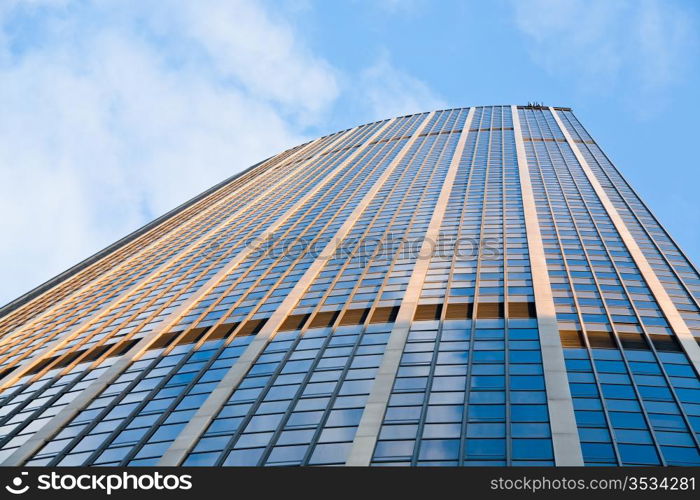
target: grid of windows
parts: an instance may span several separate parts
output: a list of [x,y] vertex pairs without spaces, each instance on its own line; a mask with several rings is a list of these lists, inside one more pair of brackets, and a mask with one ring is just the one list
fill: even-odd
[[[350,231],[347,240],[355,245],[341,248],[349,255],[329,260],[319,278],[325,292],[306,294],[294,311],[307,319],[316,311],[314,319],[345,306],[343,317],[333,314],[327,316],[336,328],[313,328],[315,322],[309,321],[309,330],[278,333],[256,362],[193,450],[185,463],[198,465],[313,464],[343,464],[352,441],[392,326],[375,320],[374,312],[400,303],[389,293],[403,290],[417,255],[405,249],[406,243],[416,239],[425,231],[461,130],[454,129],[456,120],[463,124],[466,114],[453,111],[436,115]],[[260,418],[261,407],[274,409],[271,415]],[[258,420],[266,422],[270,427],[260,428],[255,425]],[[251,398],[251,402],[241,402],[241,398]],[[351,320],[356,325],[343,325]],[[318,280],[309,289],[319,286]],[[289,344],[289,337],[298,339]],[[237,417],[229,420],[232,411]]]
[[[36,380],[31,381],[29,377],[24,378],[4,392],[0,405],[0,461],[4,460],[29,439],[53,417],[63,409],[74,399],[93,381],[106,371],[110,363],[105,363],[101,366],[89,371],[87,364],[79,364],[65,374],[61,375],[58,370],[52,370]],[[118,358],[112,358],[109,362],[114,362]]]
[[184,329],[194,321],[198,327],[206,327],[219,323],[241,323],[248,317],[256,320],[267,318],[283,300],[299,278],[314,260],[318,249],[324,247],[377,179],[389,166],[406,142],[406,134],[411,134],[423,116],[417,115],[397,122],[378,138],[353,164],[344,177],[340,177],[332,188],[319,194],[305,211],[291,217],[263,249],[252,254],[195,305],[174,329]]
[[552,465],[553,456],[537,326],[531,306],[533,294],[517,165],[510,108],[498,106],[476,110],[442,222],[438,244],[439,252],[431,258],[415,319],[409,333],[372,460],[373,464],[466,465]]
[[[683,324],[700,340],[700,275],[569,110],[531,105],[447,109],[376,122],[326,136],[277,155],[224,184],[0,319],[0,465],[121,465],[340,465],[357,461],[372,465],[551,465],[562,463],[561,434],[581,452],[584,465],[700,465],[700,408],[699,345],[678,334]],[[563,389],[553,384],[553,374],[566,373],[572,410],[564,420],[547,406]],[[566,420],[566,432],[551,433]]]
[[373,464],[436,465],[553,465],[553,456],[536,323],[528,320],[511,320],[506,330],[506,323],[502,320],[418,321],[412,325],[372,461]]
[[[688,465],[700,463],[694,418],[700,395],[697,377],[674,381],[664,367],[666,363],[690,366],[652,294],[604,208],[555,124],[550,111],[520,110],[525,125],[524,134],[530,139],[526,146],[544,246],[566,358],[570,385],[585,464],[656,465]],[[672,419],[675,426],[671,429],[664,423]]]
[[149,351],[139,360],[134,362],[125,372],[37,453],[26,465],[154,465],[223,376],[244,350],[251,337],[235,337],[228,346],[223,339],[205,342],[195,350],[192,344],[179,345],[169,349],[157,349]]
[[583,155],[596,176],[622,216],[627,226],[687,325],[700,343],[700,276],[697,271],[665,231],[616,169],[612,165],[599,147],[592,140],[570,111],[562,114],[567,130],[579,140]]
[[[334,258],[329,260],[297,305],[293,314],[331,313],[345,307],[361,310],[368,308],[376,302],[377,307],[390,307],[398,305],[407,285],[420,243],[425,232],[461,130],[467,113],[445,112],[435,117],[425,130],[423,141],[417,141],[353,227]],[[431,169],[421,169],[421,182],[413,182],[418,169],[427,161],[435,168],[436,176]],[[402,186],[412,182],[410,189],[402,190]],[[443,135],[433,135],[440,131]]]
[[185,465],[294,465],[343,464],[364,407],[369,390],[387,340],[390,325],[378,324],[365,327],[361,325],[307,330],[302,336],[299,331],[279,333],[269,344],[188,457]]

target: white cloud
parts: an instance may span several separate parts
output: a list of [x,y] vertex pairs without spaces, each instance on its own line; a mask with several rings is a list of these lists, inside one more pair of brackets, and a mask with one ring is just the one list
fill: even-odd
[[579,84],[584,90],[606,93],[623,85],[637,97],[650,94],[681,79],[688,57],[695,57],[696,35],[691,16],[685,7],[678,3],[669,1],[589,0],[532,0],[512,2],[517,27],[530,39],[529,49],[533,59],[551,73],[576,77]]
[[335,80],[334,71],[328,63],[315,57],[299,43],[291,26],[284,24],[274,24],[263,10],[251,2],[234,2],[208,1],[203,5],[200,0],[196,2],[185,2],[180,25],[180,34],[200,42],[219,72],[234,78],[242,84],[251,95],[271,100],[301,114],[304,120],[317,119],[320,112],[337,97],[338,91]]
[[[0,6],[0,210],[0,234],[5,239],[0,247],[0,304],[11,299],[215,183],[264,158],[308,139],[304,130],[322,123],[343,92],[362,102],[370,119],[435,107],[437,101],[427,87],[382,60],[357,81],[314,54],[291,23],[276,18],[253,0],[192,1],[128,0],[103,1],[35,0],[28,2],[3,2]],[[369,100],[355,92],[360,85]]]
[[446,102],[432,90],[422,81],[402,71],[394,66],[390,60],[388,54],[382,53],[374,64],[365,69],[362,73],[357,90],[359,93],[358,100],[364,100],[364,105],[370,109],[369,114],[375,119],[382,119],[390,117],[440,109],[447,107]]

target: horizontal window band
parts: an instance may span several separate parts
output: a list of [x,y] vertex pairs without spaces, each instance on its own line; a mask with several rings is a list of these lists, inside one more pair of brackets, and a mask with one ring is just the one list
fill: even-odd
[[51,364],[51,369],[60,368],[64,368],[80,358],[80,363],[91,362],[96,360],[107,353],[106,358],[121,356],[142,339],[139,338],[126,340],[116,344],[102,344],[86,349],[75,351],[52,357],[43,359],[34,365],[27,373],[27,375],[32,375],[40,372]]
[[[646,339],[644,335],[638,333],[618,332],[618,338],[623,349],[636,350],[651,350],[650,340],[652,345],[657,351],[664,352],[682,352],[682,348],[675,337],[670,335],[654,334],[648,334]],[[559,332],[563,348],[586,348],[586,338],[589,344],[592,349],[618,349],[613,333],[606,331],[589,331],[585,333],[580,330],[567,330],[561,329]]]
[[[288,316],[283,322],[278,331],[291,331],[306,329],[331,327],[337,323],[340,326],[358,325],[366,323],[369,317],[369,324],[386,323],[391,323],[395,322],[399,310],[399,306],[390,306],[388,307],[378,307],[373,310],[371,308],[351,309],[344,311],[340,310],[334,311],[321,311],[313,315],[309,313],[292,315]],[[337,321],[342,311],[342,317]]]
[[[535,302],[509,302],[507,305],[502,302],[477,302],[476,306],[470,302],[463,303],[448,303],[445,312],[444,319],[449,320],[474,319],[501,319],[505,318],[514,319],[532,319],[536,318]],[[417,306],[413,321],[428,321],[441,319],[444,304],[440,303],[436,304],[421,304]],[[474,312],[476,308],[476,315]]]

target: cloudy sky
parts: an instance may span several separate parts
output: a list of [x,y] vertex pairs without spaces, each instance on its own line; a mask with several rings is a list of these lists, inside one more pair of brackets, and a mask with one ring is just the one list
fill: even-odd
[[696,150],[700,96],[700,3],[693,1],[594,1],[530,0],[481,2],[413,0],[196,0],[1,0],[0,13],[0,303],[7,302],[222,179],[285,148],[317,136],[384,117],[444,107],[541,101],[548,105],[570,106],[695,262],[700,262],[700,172]]

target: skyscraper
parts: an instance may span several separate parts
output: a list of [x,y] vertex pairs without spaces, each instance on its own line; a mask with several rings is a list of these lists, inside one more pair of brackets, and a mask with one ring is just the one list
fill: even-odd
[[694,267],[568,108],[529,105],[460,108],[393,118],[329,135],[283,152],[222,183],[3,308],[0,320],[0,464],[16,465],[700,465],[700,277]]

